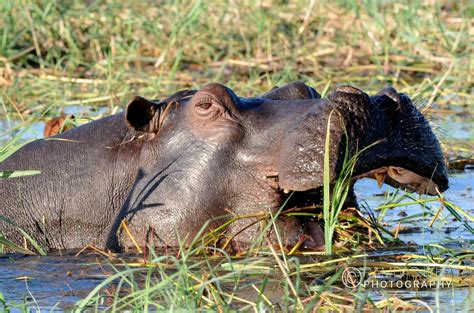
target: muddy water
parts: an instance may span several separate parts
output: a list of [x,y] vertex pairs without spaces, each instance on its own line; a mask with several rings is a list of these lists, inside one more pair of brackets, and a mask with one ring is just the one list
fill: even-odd
[[[46,310],[70,308],[113,271],[101,256],[94,256],[52,255],[45,257],[25,257],[17,255],[0,256],[0,290],[7,303],[22,305],[27,302],[29,308]],[[429,224],[433,213],[439,209],[440,203],[433,202],[424,207],[418,205],[402,206],[387,210],[384,219],[387,229],[394,229],[400,223],[403,228],[398,237],[405,242],[413,244],[402,249],[371,252],[372,258],[387,257],[408,253],[424,254],[429,244],[439,244],[458,250],[474,250],[474,235],[468,231],[462,223],[453,220],[453,216],[444,209],[441,213],[441,217],[430,228]],[[465,287],[424,290],[369,288],[368,293],[374,301],[396,296],[405,300],[421,299],[433,307],[438,306],[444,311],[451,311],[455,309],[468,309],[474,302],[474,289]],[[474,167],[461,172],[453,172],[450,176],[450,188],[445,194],[446,199],[453,202],[474,217]],[[472,115],[456,112],[451,115],[433,119],[436,124],[441,126],[444,140],[459,143],[459,140],[464,141],[463,146],[472,148],[474,135],[472,125]],[[356,193],[361,202],[377,215],[377,207],[386,201],[386,195],[395,191],[386,185],[379,189],[374,181],[365,178],[356,184]],[[35,123],[23,137],[29,139],[41,137],[44,123]],[[6,129],[13,124],[0,120],[0,129]],[[0,139],[0,145],[8,139],[9,133],[2,133]],[[418,217],[406,220],[402,219],[414,215]],[[65,112],[69,114],[78,112]]]

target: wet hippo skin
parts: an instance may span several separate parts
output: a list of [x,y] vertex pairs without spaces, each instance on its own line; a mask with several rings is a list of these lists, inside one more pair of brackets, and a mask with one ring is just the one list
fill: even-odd
[[[0,165],[0,171],[36,169],[42,172],[37,176],[0,180],[0,214],[14,221],[40,243],[51,249],[79,248],[89,244],[114,250],[133,245],[128,237],[117,231],[124,220],[140,245],[151,237],[155,246],[176,246],[179,239],[188,242],[206,224],[206,230],[214,229],[235,216],[277,211],[290,193],[295,191],[288,205],[295,206],[309,202],[320,203],[323,183],[323,162],[326,131],[330,126],[330,180],[334,181],[341,169],[346,147],[350,157],[367,146],[373,145],[363,152],[354,169],[354,178],[369,177],[421,193],[433,194],[448,189],[446,168],[439,144],[428,123],[408,97],[388,87],[372,97],[351,86],[337,87],[323,100],[314,89],[300,82],[294,82],[253,98],[238,97],[229,87],[214,83],[203,86],[200,90],[181,91],[162,101],[152,101],[136,96],[128,105],[125,111],[70,130],[55,137],[68,140],[37,140],[23,147]],[[308,238],[305,244],[309,249],[322,246],[321,229],[316,221],[286,217],[277,222],[283,231],[285,244],[294,244],[302,238]],[[235,242],[244,244],[254,241],[261,231],[259,222],[249,228],[249,219],[233,223],[227,231]],[[22,244],[21,234],[8,224],[0,222],[0,230],[9,240]],[[351,194],[351,201],[355,202],[355,196]]]

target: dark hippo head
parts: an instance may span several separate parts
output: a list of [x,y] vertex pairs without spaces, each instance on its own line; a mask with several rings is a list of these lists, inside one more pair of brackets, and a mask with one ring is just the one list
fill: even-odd
[[[340,171],[346,146],[351,156],[368,146],[374,144],[363,153],[355,168],[356,177],[371,177],[395,186],[402,186],[421,193],[435,194],[436,190],[443,191],[448,187],[446,169],[439,144],[428,123],[406,95],[387,89],[372,97],[353,87],[339,87],[323,100],[314,90],[300,83],[283,89],[277,89],[259,98],[238,98],[231,89],[219,84],[208,84],[198,91],[181,92],[162,102],[153,102],[137,96],[128,106],[124,117],[141,142],[140,171],[135,184],[135,194],[128,203],[127,215],[139,225],[153,225],[163,243],[172,242],[177,228],[180,233],[195,234],[207,220],[212,220],[209,228],[215,228],[227,220],[216,217],[249,216],[262,212],[274,212],[281,206],[289,191],[298,191],[293,196],[319,204],[320,199],[314,199],[315,191],[323,187],[323,161],[327,127],[330,126],[330,177],[333,182]],[[248,223],[231,225],[231,235],[239,235],[240,241],[252,241],[255,237],[257,226],[245,229]],[[313,237],[319,234],[314,228],[289,221],[282,223],[294,230],[296,237],[302,234],[299,229]]]
[[408,96],[404,94],[399,94],[394,88],[386,88],[373,97],[369,97],[361,91],[351,87],[340,87],[328,97],[337,104],[339,111],[347,118],[355,122],[346,123],[352,147],[354,150],[354,141],[359,149],[378,142],[361,155],[354,174],[358,177],[368,177],[376,179],[379,184],[385,182],[395,187],[400,187],[409,191],[415,191],[421,194],[435,195],[448,189],[447,169],[444,162],[444,158],[438,141],[425,117],[421,114]]

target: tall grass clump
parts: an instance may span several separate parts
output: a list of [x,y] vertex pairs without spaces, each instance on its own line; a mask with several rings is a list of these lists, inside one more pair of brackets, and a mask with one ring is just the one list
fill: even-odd
[[[265,297],[253,297],[255,302],[238,295],[239,290],[243,287],[238,285],[248,280],[250,273],[257,274],[256,269],[266,269],[262,261],[255,258],[245,259],[244,266],[239,266],[240,262],[233,259],[223,251],[219,251],[219,257],[200,253],[202,247],[188,248],[181,244],[178,255],[157,255],[153,249],[146,263],[142,264],[131,265],[124,262],[113,267],[115,272],[95,287],[84,299],[77,302],[75,309],[80,311],[90,309],[106,309],[114,312],[126,310],[137,311],[174,311],[208,311],[227,311],[235,307],[250,308],[266,307]],[[103,293],[109,286],[114,286],[112,293]],[[261,292],[265,292],[265,283]],[[253,295],[257,291],[251,288]]]
[[337,176],[334,183],[331,183],[330,157],[329,157],[331,146],[330,136],[331,120],[334,112],[339,113],[333,110],[330,113],[328,118],[324,150],[323,173],[323,207],[324,227],[325,253],[330,256],[333,251],[333,235],[339,221],[339,215],[344,206],[350,188],[353,183],[352,176],[355,166],[361,154],[366,150],[378,143],[376,142],[355,153],[353,157],[349,157],[349,145],[348,136],[344,125],[339,125],[344,128],[346,142],[345,146],[344,157],[341,170]]
[[[438,104],[460,106],[472,102],[470,57],[472,53],[470,36],[473,7],[471,1],[418,1],[408,4],[378,0],[370,1],[295,1],[287,2],[244,1],[234,2],[178,1],[160,4],[147,0],[128,5],[112,1],[76,1],[72,2],[38,1],[0,1],[0,63],[0,86],[3,90],[9,111],[17,118],[32,112],[36,114],[52,103],[65,107],[75,105],[124,106],[133,94],[161,98],[181,88],[195,88],[211,81],[222,82],[240,92],[242,96],[254,96],[275,86],[292,80],[301,79],[320,90],[340,83],[354,84],[372,93],[389,84],[406,93],[420,95]],[[61,111],[59,107],[49,114]]]

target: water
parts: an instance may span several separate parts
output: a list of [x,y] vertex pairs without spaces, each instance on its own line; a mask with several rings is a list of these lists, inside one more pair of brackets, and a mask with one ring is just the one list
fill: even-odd
[[[78,106],[67,106],[61,112],[67,115],[74,115],[77,121],[79,119],[82,124],[92,119],[96,119],[110,114],[108,108],[102,107],[94,108],[96,107]],[[24,131],[24,128],[21,128],[21,121],[13,120],[15,121],[7,120],[0,120],[0,146],[1,146],[8,142],[14,136],[20,132]],[[40,138],[43,138],[43,134],[45,123],[42,119],[38,121],[31,123],[26,131],[22,134],[21,139],[24,141],[28,141]]]
[[[0,256],[0,291],[8,303],[21,305],[28,301],[28,307],[32,308],[64,310],[73,307],[76,302],[84,297],[105,278],[115,271],[103,257],[95,255],[82,255],[76,258],[73,254],[61,255],[53,254],[46,257],[26,257],[18,255]],[[441,245],[458,250],[473,250],[474,237],[461,222],[453,220],[453,216],[444,208],[439,218],[430,228],[429,223],[433,215],[440,207],[440,202],[433,202],[424,207],[418,205],[402,206],[387,210],[384,219],[387,229],[395,229],[403,216],[421,214],[417,218],[402,222],[404,229],[398,237],[407,243],[414,243],[405,249],[370,251],[371,259],[388,258],[409,253],[425,254],[430,245]],[[452,288],[420,290],[369,288],[367,292],[375,302],[394,296],[409,301],[421,299],[433,307],[437,306],[444,311],[468,308],[473,302],[473,287],[457,288]],[[447,200],[452,202],[474,217],[474,168],[470,167],[463,171],[450,174],[450,188],[444,195]],[[472,115],[456,114],[442,118],[433,118],[436,124],[442,125],[444,137],[459,140],[472,140]],[[372,211],[387,200],[384,194],[394,192],[393,188],[384,185],[380,190],[374,180],[362,179],[356,183],[356,193],[361,203],[365,203]],[[23,135],[23,139],[28,140],[41,137],[45,123],[37,122]],[[68,108],[66,114],[98,116],[105,111],[92,111],[82,107]],[[17,123],[16,122],[0,121],[0,129],[6,129]],[[1,133],[0,144],[9,139],[10,133]],[[243,291],[243,293],[252,294],[253,290]],[[129,261],[131,256],[122,256]]]
[[[419,205],[402,206],[387,210],[384,220],[387,229],[392,230],[396,228],[399,220],[405,215],[425,214],[402,224],[407,230],[399,234],[399,238],[410,245],[409,249],[399,250],[388,250],[370,254],[376,256],[397,256],[411,253],[426,255],[432,247],[440,245],[458,251],[472,251],[474,247],[474,236],[461,222],[453,220],[453,216],[444,209],[441,214],[447,218],[435,222],[432,227],[428,227],[433,215],[428,212],[436,213],[440,206],[439,202],[428,203],[426,208]],[[438,307],[441,312],[468,311],[474,310],[474,286],[460,288],[448,287],[444,288],[422,290],[373,288],[369,288],[368,292],[374,301],[395,297],[406,300],[415,299],[424,301],[432,308]],[[446,199],[453,202],[474,217],[474,169],[467,169],[466,171],[450,175],[450,189],[444,193]],[[377,189],[375,181],[368,179],[364,179],[356,183],[356,194],[367,202],[370,208],[375,208],[382,203],[384,198],[381,194],[395,191],[385,184],[381,189]],[[473,277],[474,273],[464,273],[464,275]],[[469,265],[473,264],[471,256]],[[411,304],[421,305],[415,301]],[[469,224],[474,227],[474,222]]]
[[72,254],[63,256],[55,255],[43,257],[26,257],[17,255],[0,257],[0,266],[1,270],[0,281],[0,291],[11,304],[22,304],[29,301],[29,307],[34,308],[39,307],[43,310],[49,310],[56,308],[59,310],[72,307],[76,301],[84,298],[91,290],[111,273],[111,269],[103,259],[92,256],[87,256],[75,257]]
[[[432,227],[428,227],[432,217],[432,213],[436,213],[441,205],[439,202],[431,202],[426,204],[425,208],[420,205],[416,205],[402,206],[387,210],[384,220],[389,225],[387,229],[393,229],[397,226],[398,222],[404,215],[411,216],[417,214],[422,214],[426,215],[407,222],[402,222],[402,226],[408,227],[406,232],[401,232],[399,238],[406,242],[413,242],[421,246],[436,243],[451,242],[455,240],[463,247],[467,249],[474,241],[474,234],[468,232],[461,222],[454,220],[452,215],[444,208],[441,212],[441,216],[447,218],[437,220]],[[450,187],[444,194],[445,199],[454,203],[472,216],[474,216],[474,169],[470,168],[462,172],[454,173],[450,175]],[[378,189],[374,180],[368,179],[362,179],[357,182],[355,187],[356,195],[367,203],[370,208],[374,208],[383,203],[385,198],[382,194],[394,192],[394,189],[386,185]],[[429,199],[430,197],[411,194],[421,199]],[[411,201],[409,198],[401,202],[406,202]]]

